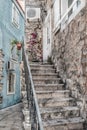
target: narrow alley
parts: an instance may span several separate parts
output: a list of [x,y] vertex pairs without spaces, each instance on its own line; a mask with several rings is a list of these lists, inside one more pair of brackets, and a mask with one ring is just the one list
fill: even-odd
[[0,0],[0,130],[87,130],[87,1],[85,0],[11,0],[3,1],[5,0]]
[[14,106],[10,108],[6,108],[6,109],[0,111],[0,130],[24,130],[23,125],[23,117],[22,108],[22,104],[21,104]]

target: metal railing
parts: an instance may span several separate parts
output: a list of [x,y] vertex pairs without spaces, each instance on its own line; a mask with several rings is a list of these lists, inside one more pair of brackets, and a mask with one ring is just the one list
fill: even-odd
[[35,91],[34,84],[32,78],[32,76],[29,63],[28,57],[26,53],[24,46],[23,49],[23,58],[24,64],[25,74],[25,78],[26,88],[27,94],[28,106],[30,114],[29,117],[30,115],[31,126],[31,130],[43,130],[43,127],[41,117],[38,103]]

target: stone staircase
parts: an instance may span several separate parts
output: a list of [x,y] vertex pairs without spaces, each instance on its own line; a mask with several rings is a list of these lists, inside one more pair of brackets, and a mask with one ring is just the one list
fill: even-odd
[[40,109],[40,111],[44,128],[44,130],[84,130],[83,125],[84,121],[85,120],[80,117],[80,109],[78,108],[74,98],[73,99],[70,95],[70,91],[66,89],[61,79],[57,74],[53,65],[38,63],[31,63],[30,66],[34,83],[36,93]]
[[3,98],[1,94],[3,87],[2,78],[3,80],[3,69],[4,57],[3,51],[0,49],[0,106],[2,104],[3,100]]

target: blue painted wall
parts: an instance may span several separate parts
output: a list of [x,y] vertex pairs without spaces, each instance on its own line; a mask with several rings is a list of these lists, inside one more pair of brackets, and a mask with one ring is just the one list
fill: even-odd
[[15,28],[17,27],[12,23],[12,6],[13,0],[0,0],[0,49],[1,47],[5,55],[4,60],[4,65],[3,63],[4,68],[3,73],[4,77],[2,81],[0,81],[1,82],[3,83],[3,89],[1,93],[1,94],[3,98],[3,102],[0,106],[0,109],[10,106],[14,104],[15,104],[20,101],[21,97],[20,79],[20,64],[18,61],[15,68],[16,77],[15,94],[13,94],[7,95],[7,77],[8,77],[6,69],[7,62],[9,61],[9,58],[11,54],[10,44],[11,40],[17,38],[15,39],[22,40],[23,40],[24,34],[24,18],[21,12],[19,10],[19,28]]

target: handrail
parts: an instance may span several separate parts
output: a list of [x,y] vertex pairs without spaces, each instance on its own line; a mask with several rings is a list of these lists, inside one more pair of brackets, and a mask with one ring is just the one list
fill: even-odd
[[41,117],[38,103],[35,91],[34,87],[34,83],[33,82],[30,68],[29,64],[28,55],[27,57],[25,48],[23,48],[24,50],[25,59],[27,64],[28,71],[29,75],[28,75],[30,79],[32,91],[34,99],[36,110],[38,120],[39,126],[39,130],[43,130],[43,127]]

